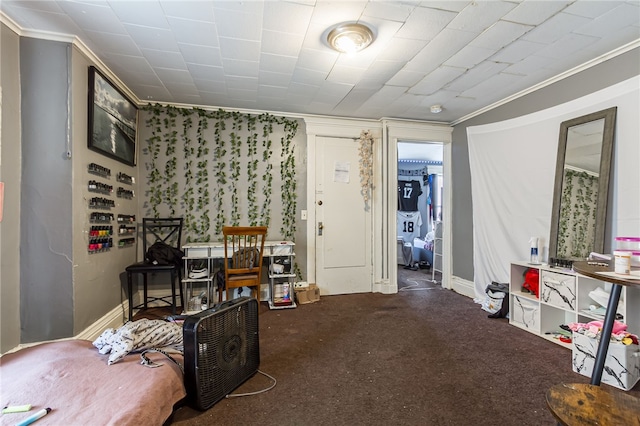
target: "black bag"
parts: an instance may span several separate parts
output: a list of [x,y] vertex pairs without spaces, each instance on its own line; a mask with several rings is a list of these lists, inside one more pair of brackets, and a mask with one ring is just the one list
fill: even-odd
[[179,268],[181,267],[184,254],[181,250],[171,246],[162,241],[157,241],[150,247],[149,247],[145,256],[147,261],[156,265],[174,265]]
[[489,294],[489,292],[496,293],[503,293],[502,303],[499,310],[492,314],[488,315],[488,318],[506,318],[509,313],[509,287],[508,283],[500,283],[493,281],[490,285],[488,285],[485,291]]

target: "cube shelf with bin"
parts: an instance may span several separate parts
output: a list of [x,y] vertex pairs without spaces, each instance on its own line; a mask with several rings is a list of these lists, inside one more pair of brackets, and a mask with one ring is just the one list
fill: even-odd
[[[591,308],[598,305],[589,295],[590,292],[601,292],[611,288],[609,283],[584,276],[569,269],[554,267],[545,264],[535,265],[524,262],[511,262],[510,267],[509,292],[509,320],[510,324],[567,348],[571,350],[572,342],[563,342],[558,338],[561,325],[565,325],[571,322],[584,323],[604,319],[604,313],[600,310]],[[640,311],[634,307],[640,306],[640,288],[623,287],[618,309],[618,321],[627,323],[629,332],[636,334],[640,331]],[[530,268],[539,270],[539,299],[536,295],[522,290],[525,272]]]

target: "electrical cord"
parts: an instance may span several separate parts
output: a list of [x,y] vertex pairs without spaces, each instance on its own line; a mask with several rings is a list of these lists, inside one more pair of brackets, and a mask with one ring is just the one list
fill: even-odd
[[277,382],[277,380],[273,377],[266,373],[260,370],[257,370],[258,372],[272,380],[273,382],[268,388],[261,390],[253,392],[237,394],[230,394],[225,397],[226,398],[239,397],[248,396],[252,396],[260,394],[268,391],[272,389],[276,386]]

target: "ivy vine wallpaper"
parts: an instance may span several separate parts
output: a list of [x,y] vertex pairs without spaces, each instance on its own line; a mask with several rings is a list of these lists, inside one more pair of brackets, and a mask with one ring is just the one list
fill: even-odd
[[148,217],[184,217],[184,242],[200,242],[220,240],[223,226],[269,226],[268,239],[296,240],[296,215],[301,188],[306,180],[306,150],[304,133],[300,131],[300,121],[266,114],[254,115],[218,109],[214,111],[195,108],[182,108],[156,104],[143,107],[140,114],[141,131],[139,142],[141,146],[138,160],[141,183],[144,215]]

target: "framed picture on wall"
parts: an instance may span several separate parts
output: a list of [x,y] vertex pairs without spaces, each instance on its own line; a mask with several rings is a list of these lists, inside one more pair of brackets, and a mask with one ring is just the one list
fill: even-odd
[[136,142],[138,111],[137,105],[129,99],[98,70],[91,65],[89,69],[88,130],[88,148],[131,166],[136,166]]

